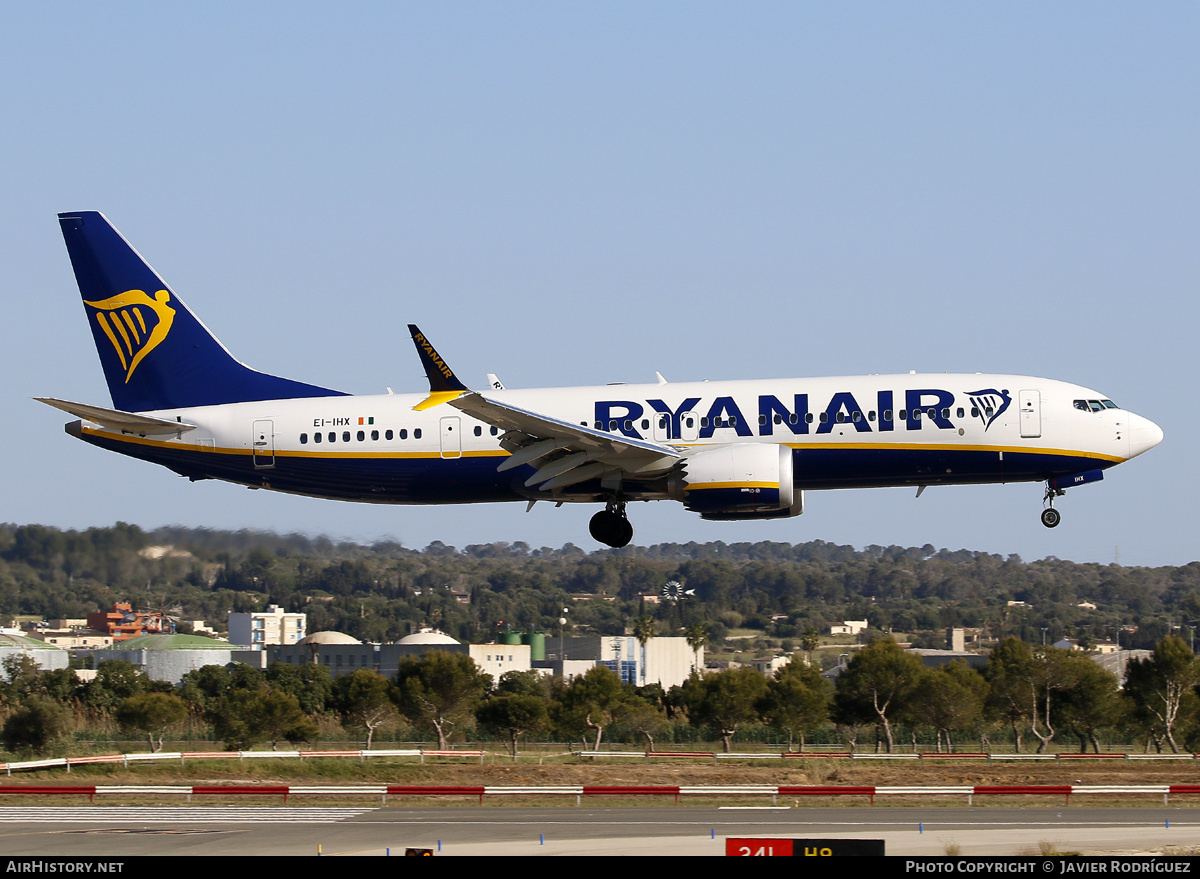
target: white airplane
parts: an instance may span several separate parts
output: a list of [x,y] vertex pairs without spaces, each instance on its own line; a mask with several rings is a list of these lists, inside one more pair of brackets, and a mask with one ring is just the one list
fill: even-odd
[[1159,426],[1118,406],[1099,392],[1065,382],[1015,375],[923,374],[676,383],[563,388],[509,389],[491,375],[486,392],[468,389],[417,327],[409,328],[431,385],[425,394],[351,395],[258,372],[235,360],[102,214],[79,211],[58,216],[109,388],[114,408],[37,398],[80,419],[66,424],[67,433],[99,447],[162,465],[191,480],[218,479],[257,488],[341,500],[396,504],[432,504],[510,501],[604,504],[589,523],[593,538],[612,547],[626,546],[634,534],[625,512],[630,501],[675,500],[709,520],[767,519],[800,515],[806,490],[900,486],[923,488],[931,485],[1046,482],[1041,522],[1052,528],[1061,520],[1053,502],[1066,488],[1102,479],[1103,471],[1155,447],[1164,438]]

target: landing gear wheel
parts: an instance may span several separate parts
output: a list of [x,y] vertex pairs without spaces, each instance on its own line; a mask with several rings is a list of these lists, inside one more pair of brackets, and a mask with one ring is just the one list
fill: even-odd
[[1061,522],[1061,515],[1055,508],[1051,507],[1043,510],[1041,514],[1041,521],[1044,526],[1048,528],[1054,528]]
[[599,542],[614,548],[620,548],[629,544],[633,536],[633,528],[624,513],[624,504],[609,504],[608,508],[595,514],[591,519],[589,525],[589,530],[592,537]]

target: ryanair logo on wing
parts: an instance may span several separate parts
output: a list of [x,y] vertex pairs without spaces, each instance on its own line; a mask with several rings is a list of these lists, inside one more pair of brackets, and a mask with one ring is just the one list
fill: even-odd
[[111,343],[125,373],[125,383],[129,381],[140,362],[163,341],[169,333],[176,311],[167,304],[170,294],[165,290],[159,290],[152,297],[140,290],[130,290],[101,301],[85,301],[86,305],[92,307],[98,326]]

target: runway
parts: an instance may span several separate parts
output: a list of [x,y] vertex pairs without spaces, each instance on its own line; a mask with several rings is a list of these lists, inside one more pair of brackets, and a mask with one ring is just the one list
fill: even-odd
[[585,808],[459,807],[427,808],[186,807],[139,808],[83,806],[0,808],[0,850],[4,855],[55,856],[364,856],[403,855],[405,847],[432,848],[438,856],[724,856],[725,837],[830,838],[885,839],[888,855],[1034,855],[1050,851],[1125,853],[1165,846],[1182,855],[1200,849],[1200,808],[932,808],[906,807],[735,809],[676,807]]

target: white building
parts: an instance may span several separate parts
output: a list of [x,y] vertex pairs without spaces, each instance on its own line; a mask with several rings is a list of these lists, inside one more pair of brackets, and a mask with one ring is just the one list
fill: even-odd
[[833,625],[830,629],[830,634],[835,635],[841,634],[846,635],[857,635],[866,630],[868,626],[868,620],[863,620],[855,621],[845,620],[842,625]]
[[229,639],[232,643],[252,645],[253,649],[260,650],[269,645],[280,645],[284,646],[297,644],[306,637],[306,613],[288,613],[276,605],[269,605],[265,612],[228,614]]
[[[639,686],[658,683],[665,689],[684,684],[694,667],[704,670],[704,647],[695,652],[684,637],[652,637],[643,646],[635,636],[613,635],[569,638],[564,641],[564,660],[569,663],[586,660],[596,664],[606,665],[618,674],[623,681]],[[569,676],[565,667],[560,671],[555,663],[545,663],[556,672]]]

